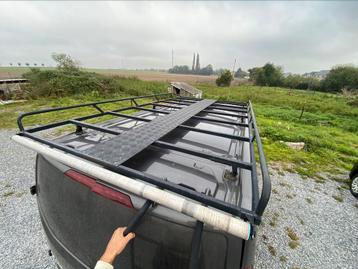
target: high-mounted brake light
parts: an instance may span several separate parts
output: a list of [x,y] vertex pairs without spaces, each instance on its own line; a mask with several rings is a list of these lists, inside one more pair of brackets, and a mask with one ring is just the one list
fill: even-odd
[[88,187],[93,192],[105,198],[119,203],[130,208],[134,208],[131,200],[129,196],[119,191],[110,188],[97,182],[96,181],[95,179],[85,175],[73,170],[68,170],[65,174],[65,175],[73,180],[78,182]]

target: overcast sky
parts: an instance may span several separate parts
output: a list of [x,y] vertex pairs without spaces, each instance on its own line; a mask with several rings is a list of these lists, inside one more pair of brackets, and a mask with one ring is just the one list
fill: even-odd
[[13,63],[21,62],[53,64],[51,57],[52,52],[63,52],[71,55],[87,67],[112,68],[170,68],[172,49],[174,50],[174,65],[191,65],[193,52],[199,52],[201,65],[213,64],[214,68],[232,68],[235,57],[238,57],[238,65],[245,69],[255,66],[260,66],[269,61],[284,67],[285,72],[295,72],[299,73],[316,70],[327,69],[337,64],[358,64],[358,2],[228,2],[224,3],[212,2],[77,2],[73,3],[67,2],[0,2],[0,64],[4,66]]

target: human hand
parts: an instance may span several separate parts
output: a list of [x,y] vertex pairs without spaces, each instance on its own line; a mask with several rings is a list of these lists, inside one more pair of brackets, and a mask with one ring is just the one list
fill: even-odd
[[124,250],[129,241],[133,239],[136,235],[134,233],[130,233],[125,236],[123,234],[126,228],[127,227],[118,227],[114,232],[110,240],[107,245],[106,249],[100,260],[110,264],[112,264],[116,257],[118,255]]

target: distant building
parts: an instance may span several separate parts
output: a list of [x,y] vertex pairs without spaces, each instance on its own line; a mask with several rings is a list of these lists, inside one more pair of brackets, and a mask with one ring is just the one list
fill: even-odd
[[329,72],[329,70],[319,70],[321,71],[316,71],[308,73],[304,73],[303,76],[303,77],[307,77],[307,78],[311,77],[319,79],[324,79],[327,75]]
[[202,91],[195,88],[188,84],[184,82],[172,82],[169,88],[168,89],[169,92],[175,95],[187,97],[191,97],[200,98],[202,97]]

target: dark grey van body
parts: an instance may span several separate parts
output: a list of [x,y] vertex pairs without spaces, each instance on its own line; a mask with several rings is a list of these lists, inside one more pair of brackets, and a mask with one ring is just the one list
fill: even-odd
[[[38,154],[36,164],[36,193],[41,219],[52,252],[56,258],[59,267],[65,269],[93,268],[105,248],[107,242],[115,229],[120,226],[126,226],[144,204],[145,199],[109,185],[108,190],[119,192],[130,198],[130,205],[115,201],[109,196],[97,192],[82,182],[70,176],[71,168]],[[175,183],[245,209],[252,212],[253,190],[250,171],[239,169],[237,176],[232,176],[230,166],[179,152],[150,146],[124,163],[124,165]],[[136,231],[136,238],[116,260],[115,269],[132,269],[188,268],[196,220],[156,204],[146,215]],[[230,269],[253,268],[256,238],[247,241],[204,225],[199,258],[199,268],[214,269]],[[187,148],[244,161],[250,160],[250,151],[247,143],[226,138],[180,129],[176,129],[160,139]],[[111,139],[112,135],[89,129],[68,134],[54,141],[83,152],[98,144]],[[217,132],[248,137],[248,128],[217,123],[190,120],[185,124]],[[97,125],[108,129],[124,131],[147,123],[129,119],[117,118]],[[148,112],[138,112],[135,116],[151,119],[157,117],[158,113]],[[239,120],[232,116],[210,114],[209,118],[223,120]],[[160,108],[169,112],[169,108]],[[92,175],[85,175],[88,179]]]

